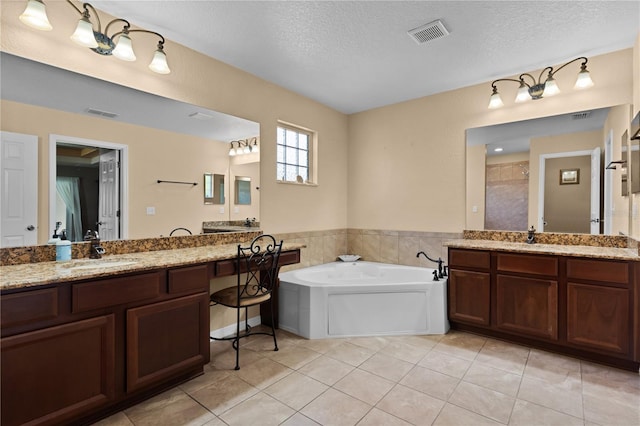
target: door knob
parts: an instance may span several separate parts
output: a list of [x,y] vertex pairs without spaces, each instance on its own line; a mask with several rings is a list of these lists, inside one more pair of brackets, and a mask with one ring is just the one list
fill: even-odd
[[30,225],[26,227],[26,230],[31,231],[35,230],[35,227],[32,225]]

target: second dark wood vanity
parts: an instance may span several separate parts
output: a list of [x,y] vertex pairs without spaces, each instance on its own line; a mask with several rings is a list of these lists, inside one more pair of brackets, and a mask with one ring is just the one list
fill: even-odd
[[555,254],[539,254],[505,250],[471,249],[449,246],[449,258],[450,272],[448,294],[448,312],[452,327],[572,355],[636,371],[640,366],[640,284],[640,262],[632,259],[607,259]]
[[[26,424],[85,424],[136,403],[163,390],[201,374],[210,357],[209,331],[209,285],[211,279],[235,274],[234,244],[227,259],[217,253],[217,259],[181,265],[175,260],[168,266],[149,267],[150,261],[137,270],[103,272],[80,279],[59,280],[40,285],[2,287],[0,328],[1,370],[1,423],[6,426]],[[300,263],[300,249],[288,247],[280,257],[280,265]],[[168,258],[160,253],[155,253],[156,259]],[[13,267],[4,267],[3,272],[11,271]]]

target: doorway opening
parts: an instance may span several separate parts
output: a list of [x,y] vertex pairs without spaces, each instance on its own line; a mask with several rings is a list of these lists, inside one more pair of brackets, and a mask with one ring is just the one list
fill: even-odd
[[102,240],[113,240],[127,238],[128,231],[127,220],[127,169],[128,151],[126,145],[59,135],[50,135],[49,146],[49,163],[50,173],[49,198],[50,236],[57,230],[73,242],[82,241],[87,230],[97,231]]

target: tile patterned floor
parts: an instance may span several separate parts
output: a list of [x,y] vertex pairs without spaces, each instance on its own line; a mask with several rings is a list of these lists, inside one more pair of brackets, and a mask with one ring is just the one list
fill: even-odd
[[280,351],[274,352],[270,337],[257,336],[246,339],[241,349],[241,370],[233,370],[235,353],[227,342],[212,342],[211,347],[211,363],[205,367],[205,374],[180,386],[99,422],[98,426],[153,425],[279,425],[294,426],[317,425],[533,425],[640,426],[640,375],[542,351],[461,332],[451,332],[444,336],[368,337],[309,341],[279,330],[278,340]]

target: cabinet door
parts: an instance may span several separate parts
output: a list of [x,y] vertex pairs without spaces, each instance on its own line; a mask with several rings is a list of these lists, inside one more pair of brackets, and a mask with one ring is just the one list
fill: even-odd
[[449,316],[450,320],[474,324],[489,325],[490,321],[490,275],[486,273],[456,270],[450,270],[449,285],[448,284]]
[[556,340],[558,339],[558,285],[557,281],[541,279],[527,278],[504,275],[497,275],[496,286],[496,325],[498,329]]
[[598,349],[618,354],[627,355],[630,349],[630,329],[631,319],[629,315],[629,291],[626,289],[584,284],[578,284],[569,282],[567,286],[568,303],[567,334],[567,341],[571,344]]
[[197,294],[128,310],[126,330],[127,392],[131,392],[206,364],[209,360],[209,296],[207,291]]
[[98,408],[113,399],[115,395],[114,328],[114,314],[107,315],[8,337],[1,340],[1,422],[3,426],[23,424],[63,423],[92,409]]

